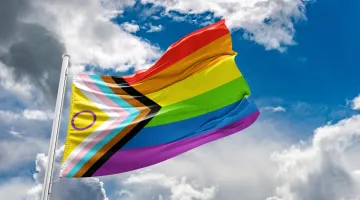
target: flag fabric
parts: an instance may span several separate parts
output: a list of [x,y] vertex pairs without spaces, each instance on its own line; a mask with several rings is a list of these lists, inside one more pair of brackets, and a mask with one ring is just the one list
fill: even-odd
[[238,132],[248,127],[255,122],[259,115],[259,110],[255,104],[250,98],[250,89],[235,62],[236,53],[232,48],[231,34],[225,24],[225,19],[198,30],[182,38],[170,46],[159,60],[149,69],[138,71],[132,75],[126,76],[107,76],[83,74],[76,75],[73,80],[69,121],[60,177],[86,177],[107,175],[125,172],[153,165],[171,158],[205,144]]

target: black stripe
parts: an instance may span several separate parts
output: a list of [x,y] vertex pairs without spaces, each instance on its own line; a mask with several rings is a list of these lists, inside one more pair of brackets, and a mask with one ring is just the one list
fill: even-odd
[[141,120],[134,128],[119,141],[108,151],[88,169],[83,175],[83,177],[90,177],[109,159],[118,151],[138,133],[142,129],[146,126],[149,122],[158,112],[161,108],[161,106],[145,96],[134,88],[129,85],[123,78],[119,77],[112,77],[115,82],[126,92],[130,95],[132,96],[143,104],[150,108],[150,112],[145,116],[145,119]]
[[127,83],[123,78],[119,77],[117,77],[113,76],[112,78],[123,90],[146,106],[153,106],[155,105],[159,107],[161,106],[157,104],[157,103],[153,101],[138,91]]

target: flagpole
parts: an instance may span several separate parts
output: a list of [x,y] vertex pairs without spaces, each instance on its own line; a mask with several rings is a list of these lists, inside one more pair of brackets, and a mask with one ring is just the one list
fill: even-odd
[[50,197],[52,182],[51,184],[55,157],[56,146],[58,138],[61,115],[63,103],[64,95],[65,91],[68,67],[70,56],[67,54],[63,54],[62,57],[62,64],[60,77],[58,89],[57,98],[55,108],[54,118],[52,128],[50,143],[49,147],[47,164],[43,185],[41,200],[48,200]]

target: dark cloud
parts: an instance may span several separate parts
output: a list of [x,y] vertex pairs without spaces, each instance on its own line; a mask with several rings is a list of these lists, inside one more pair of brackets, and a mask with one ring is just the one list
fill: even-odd
[[0,11],[0,43],[3,43],[8,40],[15,35],[14,34],[14,33],[17,26],[17,22],[18,18],[21,13],[21,11],[25,9],[28,6],[26,1],[22,0],[6,0],[1,2]]
[[0,50],[0,61],[4,63],[7,67],[12,68],[15,76],[16,80],[27,77],[36,88],[43,96],[45,101],[43,103],[47,106],[53,106],[57,91],[61,65],[61,55],[65,52],[65,48],[55,35],[45,27],[38,24],[25,22],[24,20],[27,14],[29,14],[33,11],[31,5],[29,5],[27,1],[21,0],[13,0],[2,2],[0,9],[0,39]]

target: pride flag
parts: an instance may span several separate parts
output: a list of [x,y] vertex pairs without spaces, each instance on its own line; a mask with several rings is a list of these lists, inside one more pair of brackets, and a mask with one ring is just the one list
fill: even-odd
[[202,145],[238,132],[253,124],[259,115],[259,109],[249,97],[250,89],[235,62],[236,53],[232,48],[231,34],[225,24],[225,19],[213,24],[189,34],[170,46],[160,59],[153,66],[146,70],[139,71],[129,76],[107,76],[80,74],[74,77],[72,88],[72,95],[69,121],[60,177],[85,177],[109,175],[133,170],[149,166],[164,161]]

